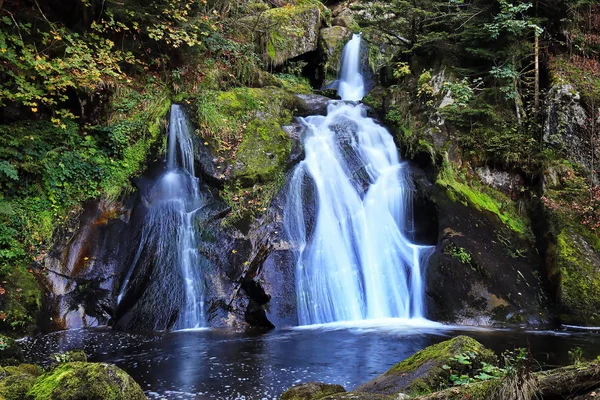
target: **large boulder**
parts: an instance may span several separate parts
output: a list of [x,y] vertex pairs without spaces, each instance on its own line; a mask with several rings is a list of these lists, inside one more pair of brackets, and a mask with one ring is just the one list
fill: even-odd
[[37,377],[42,373],[42,369],[40,367],[30,364],[22,364],[18,366],[11,366],[3,368],[0,368],[0,399],[5,400],[19,400],[28,399],[27,394],[33,385]]
[[296,5],[291,5],[270,9],[257,15],[245,17],[240,21],[240,29],[247,37],[252,37],[256,47],[257,53],[262,55],[263,60],[267,65],[278,66],[291,59],[309,52],[315,51],[318,47],[319,29],[321,25],[323,14],[326,10],[322,3],[306,1]]
[[[352,392],[360,392],[390,395],[402,392],[410,394],[429,392],[450,386],[449,376],[451,371],[459,376],[470,371],[474,371],[482,366],[482,363],[496,363],[496,355],[477,341],[467,336],[459,336],[452,339],[428,347],[420,351],[403,361],[393,366],[390,370],[357,388]],[[469,364],[465,364],[459,361],[458,356],[465,356],[469,357]]]
[[482,183],[475,176],[468,180],[460,174],[449,169],[438,176],[436,184],[430,183],[425,174],[415,169],[413,173],[418,193],[416,202],[422,209],[423,220],[431,219],[431,215],[437,215],[437,242],[434,253],[430,256],[426,277],[427,318],[443,322],[473,325],[540,324],[548,322],[550,306],[542,279],[542,259],[533,246],[533,237],[527,219],[521,216],[509,196]]
[[74,362],[62,364],[51,371],[39,377],[28,393],[29,398],[35,400],[145,400],[146,396],[138,384],[125,372],[114,365],[99,363]]

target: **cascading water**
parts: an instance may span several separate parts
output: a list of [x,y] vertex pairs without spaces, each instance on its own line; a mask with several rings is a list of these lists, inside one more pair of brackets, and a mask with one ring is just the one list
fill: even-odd
[[[126,293],[131,278],[138,264],[144,264],[140,259],[151,257],[153,264],[166,271],[161,273],[160,293],[148,294],[163,299],[157,307],[167,308],[165,319],[178,316],[174,327],[178,329],[197,328],[205,325],[204,310],[204,281],[201,268],[206,261],[199,255],[195,229],[195,218],[197,211],[201,209],[203,202],[199,193],[198,180],[194,175],[193,143],[186,117],[179,105],[172,105],[168,137],[167,168],[154,184],[149,193],[150,204],[144,227],[140,235],[140,242],[127,275],[122,285],[118,300],[119,304]],[[156,329],[170,325],[167,319],[154,324]]]
[[[343,321],[386,318],[423,318],[424,308],[423,267],[432,251],[432,246],[423,246],[412,243],[408,237],[413,229],[412,202],[413,189],[407,165],[399,161],[397,150],[389,132],[366,115],[365,106],[345,100],[359,101],[364,95],[364,82],[359,65],[361,38],[356,34],[345,47],[338,93],[344,100],[330,102],[327,116],[311,116],[302,120],[306,128],[305,145],[305,159],[295,168],[291,181],[284,216],[287,233],[297,251],[296,283],[299,322],[304,325]],[[316,206],[314,216],[306,212],[307,197],[313,195]]]

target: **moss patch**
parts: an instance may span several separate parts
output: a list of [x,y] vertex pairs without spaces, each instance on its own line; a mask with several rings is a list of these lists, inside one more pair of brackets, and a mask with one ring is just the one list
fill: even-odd
[[600,322],[600,257],[598,252],[586,237],[571,226],[567,226],[557,235],[556,252],[556,268],[559,275],[558,299],[562,311],[560,315],[561,320],[566,323],[584,324],[597,326]]
[[146,400],[145,395],[137,383],[121,369],[112,365],[101,363],[92,363],[74,362],[60,365],[52,371],[45,374],[38,378],[28,394],[33,400],[46,400],[50,399],[67,400]]
[[35,376],[24,374],[17,375],[12,375],[5,378],[0,381],[0,399],[7,400],[23,400],[28,398],[27,394],[36,380]]
[[[496,362],[496,357],[494,353],[472,338],[465,336],[459,336],[452,339],[428,347],[420,351],[403,361],[393,366],[390,370],[371,381],[357,388],[356,392],[378,393],[387,395],[402,392],[414,395],[429,393],[452,385],[449,379],[451,369],[457,375],[468,374],[469,370],[474,371],[481,368],[483,362],[490,363]],[[462,354],[468,354],[471,361],[468,365],[461,363],[455,358]]]
[[465,176],[460,174],[451,165],[446,165],[438,176],[436,183],[446,189],[448,197],[454,201],[459,201],[466,206],[472,206],[481,211],[487,211],[495,215],[507,226],[517,233],[526,238],[533,238],[533,236],[528,220],[519,214],[515,204],[508,196],[497,190],[481,183],[476,179],[467,180]]

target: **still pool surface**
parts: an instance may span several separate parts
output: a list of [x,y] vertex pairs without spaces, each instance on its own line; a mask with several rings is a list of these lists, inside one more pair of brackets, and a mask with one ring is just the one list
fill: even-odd
[[358,326],[338,324],[317,327],[284,329],[260,335],[253,335],[225,330],[202,330],[147,334],[137,334],[118,332],[107,329],[94,329],[59,332],[37,338],[26,343],[31,355],[41,361],[53,352],[83,348],[93,361],[114,363],[128,372],[142,386],[149,398],[164,399],[277,399],[284,390],[297,383],[315,381],[340,384],[350,390],[384,372],[391,366],[427,346],[461,334],[473,337],[498,353],[517,347],[529,347],[539,363],[549,366],[569,363],[568,351],[579,346],[586,357],[592,358],[600,354],[600,333],[590,332],[495,330],[471,329],[460,327],[445,327],[434,324],[396,321],[371,322]]

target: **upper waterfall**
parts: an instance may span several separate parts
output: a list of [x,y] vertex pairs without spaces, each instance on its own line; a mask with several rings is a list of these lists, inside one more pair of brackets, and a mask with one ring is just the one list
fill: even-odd
[[360,53],[362,41],[360,34],[354,34],[351,40],[346,45],[343,50],[342,59],[342,64],[339,81],[338,94],[342,100],[359,101],[365,96],[365,87],[364,78],[361,71]]
[[[344,101],[333,101],[329,103],[327,116],[312,116],[301,120],[305,126],[305,159],[295,168],[290,184],[284,215],[284,223],[291,242],[297,250],[296,283],[299,323],[311,324],[353,320],[399,317],[403,318],[424,317],[423,267],[432,250],[431,246],[417,245],[410,240],[410,234],[413,230],[412,182],[407,165],[399,160],[398,151],[389,132],[366,115],[365,106]],[[364,95],[364,81],[359,69],[361,37],[357,35],[345,46],[339,93],[344,100],[360,100]],[[315,203],[314,213],[309,212],[308,199]]]

